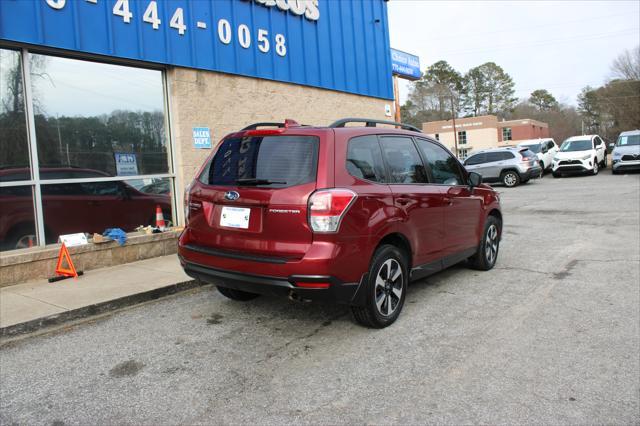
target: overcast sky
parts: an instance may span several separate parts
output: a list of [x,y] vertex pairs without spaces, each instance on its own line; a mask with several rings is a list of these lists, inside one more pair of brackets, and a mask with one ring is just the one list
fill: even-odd
[[[475,66],[491,61],[503,67],[514,79],[517,98],[525,98],[535,89],[547,89],[560,101],[575,104],[577,95],[585,85],[599,86],[610,76],[610,63],[623,51],[637,46],[640,42],[640,1],[453,1],[391,0],[388,4],[391,46],[420,56],[422,70],[438,60],[445,60],[462,73]],[[401,101],[405,102],[408,92],[408,84],[401,81]]]

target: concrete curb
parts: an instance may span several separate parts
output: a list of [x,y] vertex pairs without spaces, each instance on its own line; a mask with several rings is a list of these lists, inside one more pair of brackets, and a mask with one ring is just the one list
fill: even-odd
[[54,327],[65,323],[102,314],[122,308],[138,304],[174,294],[203,286],[207,284],[196,280],[188,280],[163,287],[127,296],[112,300],[90,305],[56,314],[1,328],[0,329],[0,339],[12,338],[23,334],[32,333],[39,330],[50,327]]

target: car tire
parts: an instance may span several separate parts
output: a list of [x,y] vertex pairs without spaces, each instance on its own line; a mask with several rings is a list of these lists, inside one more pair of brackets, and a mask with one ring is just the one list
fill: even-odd
[[543,161],[541,161],[540,160],[539,165],[541,168],[540,177],[541,179],[544,175],[546,170],[545,169],[545,165]]
[[372,258],[364,288],[366,300],[364,306],[355,306],[351,307],[354,318],[361,325],[372,328],[384,328],[396,321],[404,305],[408,283],[408,262],[405,253],[393,245],[383,245],[377,249]]
[[520,177],[517,172],[513,171],[506,171],[501,174],[501,182],[507,187],[513,187],[517,186],[520,182]]
[[29,224],[23,224],[25,225],[20,225],[13,229],[8,233],[4,244],[7,250],[20,249],[28,248],[36,244],[36,235],[34,226]]
[[613,175],[617,175],[618,173],[618,171],[612,168],[612,173]]
[[228,287],[217,286],[218,291],[223,295],[228,298],[237,301],[248,301],[257,298],[260,294],[251,293],[239,290],[227,288]]
[[476,252],[469,260],[470,265],[474,269],[486,271],[493,268],[497,259],[499,251],[499,247],[502,230],[502,224],[500,220],[494,216],[489,216],[486,221],[482,237]]
[[560,178],[561,176],[561,174],[556,172],[552,172],[552,176],[555,178]]
[[598,163],[597,158],[594,158],[593,163],[593,167],[591,173],[593,175],[597,175],[599,171],[599,167]]
[[601,168],[604,169],[608,168],[607,167],[607,157],[606,154],[603,158],[603,160],[601,164]]

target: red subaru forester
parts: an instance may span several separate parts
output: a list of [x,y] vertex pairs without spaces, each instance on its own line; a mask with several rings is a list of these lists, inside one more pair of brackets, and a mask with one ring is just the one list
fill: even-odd
[[302,126],[291,120],[280,123],[258,123],[225,137],[189,186],[185,199],[186,227],[179,240],[179,256],[186,273],[197,279],[215,284],[222,294],[234,300],[249,300],[260,294],[281,294],[297,300],[325,300],[350,305],[356,321],[369,327],[382,328],[394,322],[401,312],[409,283],[465,260],[477,269],[488,270],[495,265],[501,236],[502,220],[498,194],[490,187],[482,184],[480,175],[468,172],[446,148],[410,125],[370,119],[342,119],[327,127]]

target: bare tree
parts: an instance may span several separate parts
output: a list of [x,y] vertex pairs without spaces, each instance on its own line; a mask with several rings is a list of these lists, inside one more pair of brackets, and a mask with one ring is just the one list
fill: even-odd
[[633,49],[627,50],[618,56],[614,61],[611,67],[612,74],[614,79],[633,80],[640,80],[640,45]]

